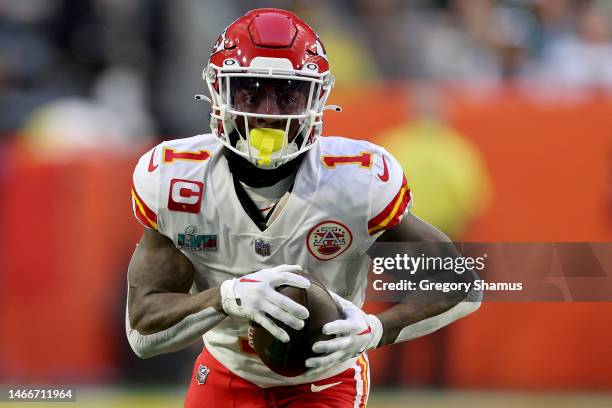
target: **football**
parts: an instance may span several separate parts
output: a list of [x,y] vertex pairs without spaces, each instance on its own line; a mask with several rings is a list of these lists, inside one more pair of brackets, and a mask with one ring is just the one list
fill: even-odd
[[311,282],[309,289],[302,289],[284,285],[277,288],[278,291],[305,307],[309,310],[309,318],[305,320],[305,326],[300,330],[296,330],[273,318],[276,324],[287,332],[290,337],[290,342],[284,343],[277,339],[261,326],[251,321],[248,334],[249,345],[254,348],[265,365],[273,371],[287,377],[293,377],[306,373],[305,360],[315,355],[312,351],[312,346],[316,341],[329,339],[334,336],[323,335],[321,331],[324,324],[342,318],[341,308],[336,304],[327,290],[315,277],[304,274]]

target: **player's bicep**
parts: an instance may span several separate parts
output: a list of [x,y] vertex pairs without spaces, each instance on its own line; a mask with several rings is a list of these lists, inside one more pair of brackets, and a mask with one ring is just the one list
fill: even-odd
[[377,242],[450,242],[450,239],[441,231],[409,212],[408,211],[399,224],[396,225],[392,228],[385,231],[377,240]]
[[171,240],[158,232],[150,229],[145,229],[142,237],[129,264],[128,279],[130,290],[130,297],[142,297],[152,293],[188,293],[193,283],[194,267],[190,260],[179,251]]

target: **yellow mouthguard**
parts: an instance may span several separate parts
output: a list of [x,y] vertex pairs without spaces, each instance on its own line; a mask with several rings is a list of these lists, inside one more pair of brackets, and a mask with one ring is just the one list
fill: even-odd
[[259,165],[266,165],[270,164],[270,153],[279,151],[282,147],[285,134],[283,130],[268,128],[255,128],[250,130],[249,137],[250,135],[250,144],[258,150],[261,158],[257,161]]

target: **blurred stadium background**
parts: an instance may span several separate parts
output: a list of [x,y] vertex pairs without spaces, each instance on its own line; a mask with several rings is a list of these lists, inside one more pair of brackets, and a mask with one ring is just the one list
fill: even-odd
[[[295,11],[318,31],[326,45],[338,85],[329,102],[344,106],[341,114],[327,114],[324,134],[368,139],[387,147],[403,164],[415,196],[415,213],[462,241],[612,241],[612,0],[345,0],[331,1],[95,0],[0,0],[0,227],[0,384],[73,384],[80,390],[78,406],[148,407],[179,406],[200,344],[181,352],[144,361],[132,355],[124,337],[125,269],[141,230],[131,216],[130,176],[137,157],[157,141],[208,132],[207,105],[195,102],[192,94],[202,92],[201,71],[217,36],[228,23],[253,7],[274,6]],[[412,406],[437,407],[595,407],[612,406],[612,304],[604,303],[486,304],[474,315],[426,338],[371,352],[373,390],[369,407],[378,408]],[[374,312],[387,306],[370,302],[368,309]]]

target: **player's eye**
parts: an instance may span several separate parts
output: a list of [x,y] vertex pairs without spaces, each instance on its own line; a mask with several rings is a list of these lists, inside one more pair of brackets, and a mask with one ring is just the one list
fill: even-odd
[[253,106],[257,105],[258,101],[258,97],[255,95],[246,95],[242,97],[242,102],[247,105]]
[[288,95],[284,95],[284,96],[280,98],[280,103],[279,103],[281,107],[286,107],[284,108],[290,107],[296,104],[297,100],[297,98]]

